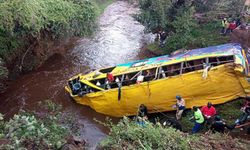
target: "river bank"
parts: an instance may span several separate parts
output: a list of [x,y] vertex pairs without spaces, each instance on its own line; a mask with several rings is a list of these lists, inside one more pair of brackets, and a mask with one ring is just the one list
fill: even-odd
[[[68,50],[72,49],[80,37],[90,37],[96,29],[99,17],[107,6],[113,2],[113,0],[96,0],[91,2],[85,1],[85,0],[79,3],[75,1],[61,1],[57,2],[48,0],[43,2],[38,2],[31,5],[26,2],[21,2],[9,3],[8,1],[0,3],[1,7],[0,11],[3,15],[1,17],[1,21],[0,44],[1,42],[0,51],[0,93],[7,89],[8,82],[15,80],[23,75],[35,70],[42,66],[48,59],[54,55],[65,55]],[[14,8],[19,4],[19,10]],[[13,10],[7,9],[7,6],[14,9]],[[84,8],[88,6],[88,10]],[[15,19],[19,17],[19,21]],[[43,7],[45,5],[48,7]]]
[[[104,122],[107,116],[97,113],[88,107],[76,104],[64,90],[64,86],[66,85],[69,78],[79,73],[85,73],[91,70],[104,67],[113,66],[122,63],[155,56],[150,52],[143,50],[145,49],[139,50],[146,43],[144,40],[144,27],[131,16],[139,12],[138,8],[136,8],[123,1],[117,1],[107,7],[104,12],[100,17],[99,22],[99,27],[95,34],[90,38],[82,38],[69,42],[69,46],[65,45],[67,43],[62,42],[62,45],[58,47],[58,50],[64,49],[62,54],[57,53],[48,58],[39,68],[24,75],[9,84],[9,88],[5,93],[0,95],[0,112],[4,114],[6,118],[12,118],[14,114],[16,114],[23,110],[41,115],[44,111],[39,104],[51,100],[49,104],[53,109],[60,105],[62,108],[61,113],[66,114],[74,114],[74,120],[79,128],[79,137],[86,141],[85,149],[96,149],[99,142],[109,134],[109,129],[101,125],[93,120],[98,120]],[[114,123],[118,122],[121,118],[112,118]]]
[[[88,149],[95,149],[99,141],[105,137],[108,132],[107,128],[104,127],[93,120],[93,118],[101,121],[105,120],[106,116],[102,115],[87,107],[76,104],[67,94],[64,90],[64,86],[67,84],[67,80],[74,75],[87,72],[93,69],[104,67],[111,66],[130,61],[151,57],[152,55],[140,49],[144,44],[143,35],[144,37],[144,27],[133,18],[132,14],[138,13],[138,9],[123,1],[117,1],[107,7],[104,12],[100,17],[99,21],[99,28],[91,38],[82,38],[77,40],[75,46],[73,43],[74,48],[66,50],[65,55],[54,55],[36,70],[26,74],[14,81],[9,83],[9,87],[7,91],[0,95],[0,112],[4,114],[6,118],[10,118],[21,110],[24,110],[32,112],[39,112],[40,108],[38,104],[49,99],[53,102],[63,107],[63,112],[75,113],[80,127],[80,137],[86,140]],[[119,119],[114,119],[115,121]]]

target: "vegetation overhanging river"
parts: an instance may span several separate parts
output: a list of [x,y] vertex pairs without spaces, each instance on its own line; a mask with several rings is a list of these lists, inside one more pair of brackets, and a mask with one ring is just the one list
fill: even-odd
[[6,117],[10,117],[21,110],[32,110],[36,111],[39,110],[38,102],[50,99],[56,103],[63,105],[63,110],[68,112],[77,113],[81,125],[84,126],[81,131],[81,135],[86,139],[90,149],[95,148],[97,144],[107,133],[107,129],[95,122],[93,118],[103,121],[105,120],[106,116],[97,113],[93,110],[87,107],[75,103],[67,94],[64,89],[65,84],[67,84],[67,80],[75,74],[87,72],[94,69],[111,66],[126,62],[145,58],[152,55],[139,49],[143,46],[144,27],[141,24],[134,20],[131,14],[137,13],[138,9],[126,3],[127,2],[118,1],[109,6],[102,15],[99,20],[99,28],[93,38],[89,39],[80,39],[75,47],[67,52],[66,56],[56,55],[51,58],[41,67],[37,70],[23,76],[17,80],[12,82],[6,92],[0,96],[0,112],[4,114]]

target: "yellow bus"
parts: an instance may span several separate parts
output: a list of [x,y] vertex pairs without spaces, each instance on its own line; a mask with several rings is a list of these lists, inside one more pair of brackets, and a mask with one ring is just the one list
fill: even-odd
[[96,111],[103,114],[116,117],[136,115],[140,105],[143,104],[147,107],[149,113],[168,111],[174,110],[173,106],[176,102],[175,95],[180,95],[185,99],[187,108],[194,106],[199,106],[206,105],[208,101],[214,104],[219,104],[227,102],[240,97],[245,97],[250,91],[250,86],[248,78],[249,74],[249,60],[248,53],[238,44],[231,43],[222,45],[190,50],[178,54],[161,56],[118,65],[113,67],[106,68],[93,71],[87,74],[79,74],[69,79],[68,84],[65,89],[76,102],[80,104],[89,106]]

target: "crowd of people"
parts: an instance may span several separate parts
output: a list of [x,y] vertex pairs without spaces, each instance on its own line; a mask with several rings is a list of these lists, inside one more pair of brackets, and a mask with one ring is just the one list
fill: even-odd
[[[216,109],[212,104],[211,102],[208,102],[207,105],[203,106],[200,108],[196,106],[191,107],[193,111],[193,115],[189,120],[195,123],[194,124],[194,125],[191,132],[192,134],[197,133],[204,127],[213,131],[213,132],[217,132],[224,133],[225,129],[233,130],[235,128],[243,126],[248,120],[249,119],[250,121],[250,97],[246,97],[244,104],[241,109],[242,113],[242,114],[239,119],[236,120],[234,124],[230,125],[226,124],[226,122],[221,117],[216,110]],[[172,107],[176,108],[176,119],[177,121],[181,119],[183,113],[186,109],[185,100],[180,95],[176,95],[176,104]],[[144,121],[148,119],[148,112],[147,107],[143,104],[142,103],[138,109],[137,120],[139,124],[145,126]]]
[[233,32],[233,30],[237,28],[237,27],[241,25],[241,21],[240,18],[236,19],[237,20],[228,21],[228,20],[227,18],[223,18],[221,22],[222,27],[221,34],[225,35],[229,33]]

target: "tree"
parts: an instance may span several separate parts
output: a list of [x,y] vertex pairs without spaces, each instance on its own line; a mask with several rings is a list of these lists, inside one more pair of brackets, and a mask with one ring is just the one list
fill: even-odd
[[210,11],[217,12],[217,13],[224,12],[234,14],[239,14],[241,11],[244,5],[245,0],[194,0],[194,5],[199,13],[205,13]]
[[[96,16],[97,18],[97,7],[93,1],[85,0],[0,0],[0,60],[10,65],[15,58],[15,62],[21,62],[20,69],[22,66],[23,60],[25,56],[30,49],[31,45],[36,45],[39,41],[46,40],[55,41],[60,39],[60,40],[74,36],[83,36],[90,35],[94,31]],[[5,78],[9,71],[0,63],[0,79]],[[34,66],[29,66],[30,69]]]
[[193,1],[177,0],[154,0],[156,1],[148,0],[140,0],[139,2],[141,10],[142,10],[138,17],[140,22],[144,25],[145,25],[148,30],[156,33],[160,30],[164,30],[168,35],[167,43],[166,43],[168,51],[170,52],[177,49],[185,47],[187,44],[191,39],[190,33],[192,28],[196,25],[196,24],[192,17],[195,12],[195,10],[193,6]]
[[80,36],[89,35],[93,31],[95,23],[96,13],[96,7],[94,3],[88,0],[26,0],[7,0],[3,1],[0,1],[0,52],[0,56],[6,59],[6,53],[10,52],[11,50],[16,48],[16,41],[13,45],[13,41],[25,40],[21,42],[30,44],[30,40],[38,39],[43,38],[42,35],[45,34],[50,35],[55,39],[56,39],[74,36]]
[[155,32],[154,31],[160,28],[166,28],[168,27],[170,22],[169,20],[168,13],[172,5],[172,4],[171,0],[153,0],[155,1],[149,0],[139,0],[139,4],[141,11],[142,12],[138,15],[138,19],[147,29],[148,30]]
[[182,6],[179,11],[175,17],[175,19],[171,22],[172,30],[170,33],[169,37],[167,40],[166,44],[166,48],[171,52],[174,50],[176,50],[182,48],[187,48],[187,46],[192,39],[192,37],[191,32],[193,28],[197,26],[197,25],[193,18],[192,18],[194,11],[194,7],[186,8],[188,7]]

